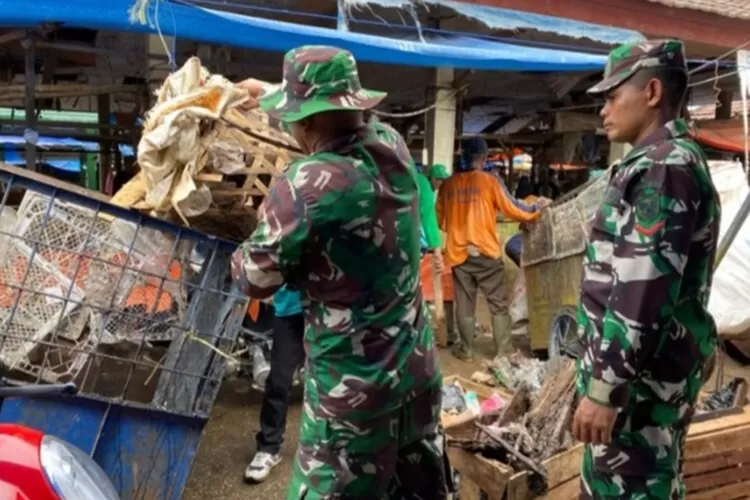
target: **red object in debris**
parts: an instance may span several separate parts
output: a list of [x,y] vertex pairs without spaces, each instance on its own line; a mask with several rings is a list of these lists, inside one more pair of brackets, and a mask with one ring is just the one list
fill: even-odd
[[0,424],[0,500],[59,500],[60,498],[55,492],[49,483],[42,467],[40,455],[43,433],[34,429],[16,425]]

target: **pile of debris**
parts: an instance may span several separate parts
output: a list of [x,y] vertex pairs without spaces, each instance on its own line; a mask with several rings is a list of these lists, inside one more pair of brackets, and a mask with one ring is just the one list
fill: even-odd
[[713,393],[700,395],[696,411],[697,415],[701,415],[722,410],[741,407],[746,404],[748,393],[748,384],[746,380],[742,378],[734,378],[723,387]]
[[476,432],[472,438],[449,439],[450,444],[501,462],[511,466],[515,471],[532,471],[532,489],[542,492],[546,487],[546,472],[541,462],[572,447],[575,443],[570,433],[576,400],[574,361],[563,357],[550,360],[544,367],[545,379],[539,390],[525,381],[519,382],[514,396],[499,415],[480,417],[475,423]]
[[197,57],[191,57],[181,69],[168,77],[157,95],[157,102],[149,113],[138,149],[139,173],[112,198],[112,204],[138,210],[158,218],[186,226],[233,241],[244,241],[255,229],[257,218],[256,209],[273,184],[274,178],[282,174],[295,153],[296,143],[291,137],[270,126],[268,116],[256,107],[248,106],[249,94],[219,75],[210,75]]
[[475,372],[472,376],[471,381],[493,387],[500,385],[514,391],[524,386],[533,394],[537,394],[541,389],[543,383],[547,376],[548,367],[546,363],[535,358],[529,358],[520,353],[516,353],[509,356],[499,356],[492,360],[483,360],[482,365],[482,371]]

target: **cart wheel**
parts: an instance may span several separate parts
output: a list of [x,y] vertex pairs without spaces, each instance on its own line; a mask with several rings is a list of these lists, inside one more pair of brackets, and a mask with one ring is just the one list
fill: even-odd
[[575,307],[571,306],[562,306],[553,317],[550,323],[550,330],[548,352],[548,356],[550,359],[557,356],[566,356],[576,359],[579,355],[580,349],[580,345],[577,334],[577,312]]

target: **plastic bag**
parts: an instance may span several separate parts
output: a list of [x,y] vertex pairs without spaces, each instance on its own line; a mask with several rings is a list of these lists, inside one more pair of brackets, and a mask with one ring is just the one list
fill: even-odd
[[509,313],[513,326],[528,320],[528,305],[524,273],[522,268],[516,275],[516,276],[511,295],[511,302],[509,308]]
[[[715,273],[709,303],[709,310],[715,319],[719,333],[723,335],[738,335],[750,330],[750,220],[745,222]],[[737,163],[723,162],[710,162],[712,176],[722,204],[720,240],[724,237],[745,198],[750,194],[741,165]]]

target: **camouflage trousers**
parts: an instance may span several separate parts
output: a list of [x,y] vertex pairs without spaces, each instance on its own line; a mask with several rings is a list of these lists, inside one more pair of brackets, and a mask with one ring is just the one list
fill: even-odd
[[637,431],[616,431],[611,445],[587,445],[584,452],[581,474],[581,487],[580,500],[681,500],[685,498],[685,491],[682,472],[684,446],[687,426],[675,426],[663,427],[652,421]]
[[441,389],[437,387],[408,402],[398,410],[364,421],[329,420],[318,418],[306,401],[301,423],[299,443],[290,486],[287,492],[287,500],[334,500],[379,499],[434,500],[445,499],[450,489],[450,468],[444,448],[444,433],[440,425]]

